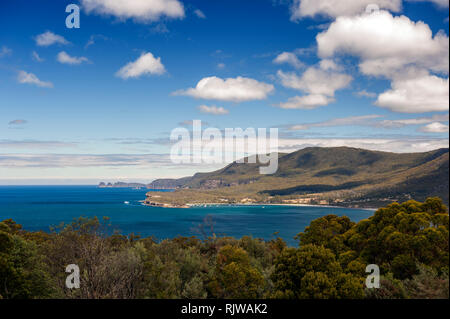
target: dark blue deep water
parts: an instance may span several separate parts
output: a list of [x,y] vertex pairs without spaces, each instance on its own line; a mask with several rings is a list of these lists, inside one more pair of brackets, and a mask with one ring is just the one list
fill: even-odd
[[366,210],[324,207],[259,206],[235,206],[201,207],[185,209],[174,209],[142,206],[139,201],[145,199],[145,193],[149,190],[139,190],[120,188],[105,188],[101,189],[94,186],[0,186],[0,220],[11,218],[23,226],[25,230],[35,231],[39,230],[48,231],[50,226],[55,226],[63,222],[70,222],[75,218],[82,216],[109,217],[113,228],[124,234],[135,233],[144,237],[154,236],[158,239],[174,238],[179,235],[186,236],[199,235],[195,230],[208,214],[213,220],[215,234],[239,238],[245,235],[251,235],[257,238],[272,239],[275,232],[292,246],[298,245],[293,237],[304,230],[312,220],[328,214],[347,215],[355,222],[369,217],[374,212]]

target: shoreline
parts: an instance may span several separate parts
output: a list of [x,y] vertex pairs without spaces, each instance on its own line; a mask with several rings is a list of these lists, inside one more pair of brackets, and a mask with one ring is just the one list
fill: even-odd
[[202,207],[206,208],[209,206],[258,206],[262,207],[267,206],[280,206],[303,207],[318,207],[331,208],[352,209],[365,210],[375,212],[379,208],[364,208],[348,207],[328,205],[324,205],[302,204],[277,204],[269,203],[271,204],[261,203],[254,203],[250,204],[242,203],[231,204],[219,203],[196,203],[194,204],[188,203],[183,206],[175,206],[168,204],[157,203],[160,205],[154,205],[146,204],[145,201],[141,201],[143,206],[156,207],[166,208],[185,209],[197,207]]
[[303,207],[317,207],[334,208],[355,209],[364,210],[375,211],[379,208],[367,208],[345,207],[341,206],[325,205],[301,204],[277,204],[269,203],[271,204],[259,203],[247,204],[243,203],[239,204],[233,204],[213,203],[207,203],[203,204],[185,204],[190,207],[202,206],[206,205],[207,206],[282,206]]

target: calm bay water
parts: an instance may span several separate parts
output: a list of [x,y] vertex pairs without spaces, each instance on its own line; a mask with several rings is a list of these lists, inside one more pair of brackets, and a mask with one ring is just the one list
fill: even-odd
[[231,236],[239,238],[245,235],[251,235],[257,238],[272,239],[275,232],[292,246],[298,245],[293,237],[304,229],[312,220],[328,214],[345,215],[356,221],[367,218],[372,215],[373,211],[354,209],[323,207],[261,206],[232,206],[198,207],[187,209],[176,209],[142,206],[139,201],[145,199],[145,193],[149,190],[139,190],[120,188],[105,188],[101,189],[94,186],[0,186],[0,220],[11,218],[23,226],[25,230],[35,231],[39,230],[48,231],[50,226],[55,226],[62,222],[70,222],[75,218],[96,216],[100,218],[105,216],[109,217],[113,228],[124,234],[134,233],[145,237],[154,235],[157,239],[173,238],[179,235],[186,236],[198,235],[195,230],[203,221],[206,216],[210,216],[215,224],[214,229],[216,234]]

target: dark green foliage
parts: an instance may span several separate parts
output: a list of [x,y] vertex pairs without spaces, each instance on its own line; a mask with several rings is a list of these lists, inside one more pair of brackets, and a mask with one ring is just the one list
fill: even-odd
[[351,182],[338,185],[303,185],[285,189],[271,190],[267,190],[260,193],[267,194],[271,196],[280,195],[288,195],[303,194],[316,193],[333,191],[340,190],[346,190],[354,188],[365,184],[366,183],[355,181],[357,182]]
[[288,248],[278,257],[272,278],[275,284],[275,290],[274,297],[278,298],[313,299],[346,298],[363,298],[363,290],[362,279],[349,273],[345,273],[337,261],[333,252],[329,249],[322,246],[312,245],[304,245],[298,249]]
[[52,290],[50,278],[43,260],[43,256],[39,254],[37,245],[33,242],[25,240],[17,234],[21,228],[10,220],[4,222],[0,222],[0,296],[3,298],[21,298],[19,299],[44,298],[50,296]]
[[[449,246],[449,217],[447,209],[439,198],[429,198],[423,203],[411,200],[401,204],[395,203],[376,211],[373,216],[356,224],[351,222],[348,218],[331,215],[314,220],[297,238],[300,242],[300,250],[285,250],[276,262],[276,269],[273,276],[277,290],[277,296],[294,297],[308,297],[302,282],[310,266],[310,270],[321,274],[310,274],[310,278],[316,278],[319,291],[327,290],[327,294],[320,295],[322,298],[344,296],[326,288],[330,283],[329,267],[339,272],[360,277],[364,276],[365,266],[369,264],[379,265],[384,276],[381,290],[367,290],[369,298],[430,298],[443,296],[443,291],[448,290]],[[305,248],[308,252],[315,251],[305,257]],[[355,285],[355,278],[351,282]]]
[[[68,225],[62,225],[50,234],[39,232],[27,232],[11,220],[0,222],[0,298],[188,298],[250,298],[435,298],[448,298],[449,240],[449,217],[447,209],[439,198],[429,198],[424,203],[409,201],[401,204],[395,203],[376,211],[373,216],[356,224],[347,217],[330,215],[314,220],[297,238],[300,243],[299,248],[288,248],[281,238],[265,241],[246,236],[238,240],[230,237],[217,237],[213,230],[203,233],[203,239],[182,237],[157,242],[154,238],[141,238],[133,235],[125,236],[109,231],[108,219],[102,220],[81,218]],[[375,263],[381,267],[381,289],[364,289],[366,265]],[[71,290],[65,287],[66,267],[70,264],[77,264],[80,269],[80,288]]]

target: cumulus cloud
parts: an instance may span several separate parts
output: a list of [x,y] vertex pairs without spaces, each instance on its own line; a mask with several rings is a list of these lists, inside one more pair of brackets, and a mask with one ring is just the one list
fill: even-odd
[[191,88],[174,92],[173,95],[185,95],[200,99],[221,100],[221,101],[242,102],[254,100],[263,100],[267,98],[269,94],[274,91],[274,86],[272,85],[249,78],[242,77],[222,79],[214,76],[204,78],[199,81],[195,88]]
[[433,122],[435,123],[431,123],[421,128],[419,131],[427,133],[445,133],[449,132],[449,126],[438,122]]
[[320,69],[314,67],[310,67],[300,76],[294,73],[286,73],[280,70],[276,73],[285,87],[300,90],[312,94],[319,94],[332,97],[338,89],[342,89],[348,86],[352,80],[352,77],[348,75],[334,72],[330,72]]
[[286,73],[280,70],[276,73],[280,79],[283,86],[302,91],[307,94],[304,96],[297,96],[289,99],[286,103],[282,103],[277,106],[287,109],[313,109],[318,107],[327,105],[335,101],[334,96],[336,91],[344,88],[348,86],[352,80],[351,76],[310,66],[300,77],[295,73]]
[[338,53],[347,53],[361,58],[360,69],[366,75],[381,75],[390,77],[407,67],[412,65],[416,67],[430,69],[434,71],[448,73],[449,62],[448,58],[449,48],[449,38],[442,31],[434,36],[428,25],[422,22],[414,22],[405,16],[394,17],[388,11],[382,11],[369,14],[365,14],[349,17],[338,17],[336,21],[332,23],[328,29],[317,36],[318,52],[322,58],[329,58]]
[[143,75],[160,75],[166,72],[165,68],[161,61],[161,57],[155,58],[151,52],[146,53],[144,52],[136,61],[130,62],[120,69],[115,75],[124,79],[133,78],[137,78]]
[[200,112],[209,114],[218,115],[225,115],[229,113],[230,112],[226,109],[222,107],[218,107],[214,105],[213,106],[201,105],[198,108]]
[[321,69],[324,70],[331,70],[336,71],[341,70],[341,67],[334,62],[333,60],[327,59],[322,59],[319,64]]
[[65,38],[50,31],[43,32],[45,33],[40,34],[35,37],[36,44],[39,46],[49,46],[55,44],[59,44],[66,45],[70,43],[65,39]]
[[202,19],[206,19],[206,16],[201,10],[197,9],[194,12],[194,13],[198,18]]
[[89,62],[89,60],[85,57],[75,57],[71,56],[64,51],[62,51],[58,53],[57,57],[57,61],[63,64],[78,65],[84,62]]
[[114,16],[122,20],[130,19],[130,18],[140,22],[145,22],[145,23],[157,21],[162,17],[173,18],[183,18],[185,15],[184,6],[180,1],[176,0],[81,0],[84,9],[87,13],[91,13],[91,12],[102,15]]
[[26,72],[26,71],[21,70],[18,74],[17,81],[22,84],[30,84],[35,85],[40,87],[51,88],[53,87],[53,84],[50,82],[41,81],[35,74]]
[[448,109],[448,78],[441,78],[431,73],[448,74],[449,62],[449,37],[443,32],[438,32],[434,36],[429,26],[422,22],[414,22],[405,16],[394,17],[388,11],[379,11],[374,13],[348,17],[346,16],[339,17],[332,23],[328,29],[317,36],[318,50],[319,56],[323,58],[330,58],[342,52],[360,58],[359,69],[363,74],[373,76],[382,76],[391,80],[391,89],[379,95],[377,100],[376,105],[398,112],[409,113],[416,113],[436,111],[444,111]]
[[407,113],[420,113],[438,111],[447,111],[449,108],[449,78],[445,79],[432,75],[425,75],[416,78],[408,79],[394,79],[392,82],[392,88],[384,93],[380,94],[376,102],[378,106],[389,109],[396,112]]
[[364,12],[368,5],[376,5],[380,8],[396,12],[400,11],[402,7],[402,0],[325,0],[294,0],[291,9],[291,20],[295,21],[307,17],[312,17],[320,15],[332,17],[334,18],[340,16],[349,16],[359,14]]
[[304,65],[298,58],[294,53],[288,52],[284,52],[280,54],[273,60],[273,63],[278,64],[288,64],[298,69],[302,68]]

